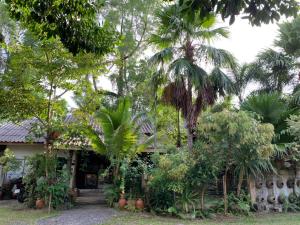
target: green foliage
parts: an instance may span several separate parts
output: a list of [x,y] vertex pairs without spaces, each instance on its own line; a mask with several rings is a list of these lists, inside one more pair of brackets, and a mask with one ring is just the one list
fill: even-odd
[[[48,203],[50,201],[49,196],[51,196],[51,202],[50,206],[55,209],[68,208],[71,206],[71,200],[68,194],[69,184],[69,176],[68,171],[65,166],[61,170],[57,170],[57,158],[48,158],[44,155],[38,154],[28,158],[26,162],[28,170],[26,175],[23,181],[25,185],[26,193],[26,204],[30,207],[35,207],[35,201],[39,198],[44,200]],[[48,178],[46,176],[46,163],[49,169],[51,168]]]
[[277,40],[275,41],[276,45],[282,48],[285,52],[286,53],[292,56],[299,57],[300,55],[300,18],[299,16],[290,22],[285,22],[281,24],[279,24],[279,36]]
[[211,184],[215,182],[221,169],[219,163],[219,162],[208,150],[207,152],[205,148],[203,148],[203,143],[199,140],[194,144],[193,151],[193,159],[195,160],[195,164],[190,168],[190,170],[188,174],[188,179],[190,184],[193,189],[204,189]]
[[130,110],[131,104],[128,98],[120,99],[119,100],[116,108],[112,107],[103,108],[95,114],[95,119],[99,124],[103,133],[100,135],[98,131],[91,127],[87,127],[86,133],[90,140],[94,150],[107,156],[111,163],[111,167],[113,168],[114,180],[115,184],[120,181],[120,189],[123,193],[125,190],[125,178],[130,161],[139,153],[145,149],[152,141],[152,137],[143,137],[139,130],[142,125],[145,121],[143,119],[139,120],[140,115],[133,117]]
[[13,46],[10,50],[10,59],[8,65],[9,70],[5,74],[1,76],[1,89],[0,93],[1,99],[1,117],[7,119],[14,121],[22,121],[28,118],[36,117],[45,124],[49,114],[49,110],[52,111],[53,118],[61,119],[66,112],[66,103],[61,98],[66,92],[77,89],[76,82],[82,75],[82,67],[78,68],[75,58],[63,48],[61,43],[55,39],[42,42],[37,42],[35,46],[29,46],[19,45]]
[[279,52],[272,49],[267,49],[257,54],[257,60],[250,66],[249,71],[251,75],[252,79],[260,83],[262,91],[272,92],[273,91],[282,92],[284,87],[290,84],[295,76],[294,70],[295,66],[295,62],[293,58],[287,55],[283,52]]
[[137,157],[130,162],[126,171],[125,182],[125,189],[127,194],[128,192],[130,199],[134,198],[141,197],[143,196],[142,183],[143,175],[147,173],[149,169],[150,165],[148,165],[148,163],[142,159],[138,157]]
[[173,0],[180,3],[183,12],[185,13],[192,19],[199,16],[204,18],[212,14],[221,14],[223,19],[230,18],[229,22],[230,24],[234,23],[236,16],[241,15],[245,16],[242,18],[248,19],[251,24],[259,26],[264,23],[269,23],[274,21],[278,21],[282,15],[287,17],[292,16],[296,16],[298,11],[298,2],[295,0],[282,2],[281,0],[270,1],[264,0],[258,2],[254,0],[249,1],[245,0],[227,1],[203,1],[183,0],[181,1]]
[[[250,216],[251,204],[250,196],[244,192],[243,191],[239,197],[237,197],[234,193],[230,193],[228,197],[228,212],[234,215],[241,215]],[[215,208],[216,212],[223,212],[224,207],[224,203],[222,202],[220,202]]]
[[[271,141],[274,134],[273,127],[271,124],[261,124],[246,113],[242,111],[238,112],[233,112],[225,110],[224,111],[215,113],[205,113],[200,119],[198,130],[199,137],[205,141],[204,148],[209,148],[218,155],[221,154],[221,158],[226,161],[230,165],[235,162],[233,157],[246,154],[267,159],[273,154],[273,146],[271,145]],[[226,159],[226,155],[231,157]]]
[[283,143],[287,143],[292,141],[292,137],[285,133],[282,132],[287,129],[287,123],[286,121],[289,116],[293,114],[298,114],[298,109],[290,105],[287,100],[282,97],[280,93],[263,93],[259,94],[254,94],[248,97],[241,105],[241,109],[247,111],[254,113],[255,118],[259,120],[264,123],[272,123],[275,129],[276,138],[272,141],[277,144]]
[[94,1],[82,0],[74,2],[73,3],[67,0],[39,0],[41,1],[6,0],[11,16],[22,23],[27,28],[37,35],[40,39],[46,39],[59,37],[61,41],[68,50],[74,54],[76,54],[81,51],[97,53],[102,55],[112,51],[116,40],[114,31],[107,21],[101,27],[97,21],[97,11],[100,6],[100,1]]
[[[159,104],[157,107],[156,119],[157,123],[157,138],[159,145],[175,145],[176,141],[177,141],[178,129],[176,124],[178,123],[177,118],[177,114],[176,109],[172,107],[167,105]],[[179,122],[179,126],[181,133],[181,138],[182,144],[186,143],[186,133],[184,130],[184,122],[181,118]]]
[[175,204],[177,207],[179,209],[185,213],[187,213],[191,212],[195,213],[196,203],[197,203],[198,193],[197,193],[193,191],[185,189],[180,195],[176,196]]
[[154,163],[153,167],[150,171],[148,183],[149,188],[150,206],[155,211],[160,213],[167,212],[170,207],[175,207],[178,212],[181,210],[186,211],[188,206],[188,212],[190,212],[191,203],[195,204],[194,203],[194,197],[195,195],[192,190],[188,189],[189,186],[187,178],[190,167],[193,165],[193,161],[190,157],[189,152],[185,149],[181,149],[179,150],[175,149],[163,155],[155,154],[152,159]]
[[[157,66],[157,74],[164,75],[168,77],[168,85],[165,86],[162,96],[163,102],[171,105],[181,112],[185,120],[188,133],[188,142],[190,149],[192,146],[193,135],[199,114],[208,105],[212,105],[217,98],[218,94],[223,96],[232,91],[232,82],[228,77],[220,68],[233,69],[236,65],[235,59],[230,52],[223,49],[219,49],[212,46],[212,41],[219,38],[228,37],[228,30],[223,27],[216,27],[216,17],[211,15],[205,18],[196,17],[192,22],[182,13],[178,4],[169,4],[161,8],[157,13],[158,25],[156,33],[149,40],[162,50],[154,55],[150,60],[151,64]],[[209,75],[202,65],[210,63],[215,67]]]
[[3,156],[0,157],[0,164],[2,168],[3,172],[16,171],[20,168],[21,164],[21,161],[17,160],[14,154],[10,149],[6,148],[4,152]]
[[114,203],[118,201],[119,197],[120,189],[118,186],[110,185],[105,185],[104,187],[104,191],[105,199],[109,207],[113,207]]
[[138,153],[145,149],[147,145],[151,140],[151,138],[142,143],[138,142],[139,133],[139,129],[142,124],[136,124],[137,117],[132,117],[130,110],[131,102],[126,98],[124,99],[120,99],[118,103],[117,108],[105,108],[96,113],[95,118],[99,124],[103,132],[103,138],[101,138],[97,132],[93,129],[89,129],[89,136],[92,142],[94,149],[98,152],[107,155],[111,161],[117,161],[118,163],[126,158],[132,158]]
[[189,156],[189,154],[186,150],[182,150],[175,153],[170,153],[159,156],[156,162],[157,167],[154,168],[151,174],[154,177],[150,181],[150,186],[157,186],[155,185],[161,186],[166,185],[161,188],[177,193],[183,193],[185,186],[185,179],[188,173],[190,165],[193,165],[193,162]]
[[300,141],[300,116],[298,115],[291,115],[289,119],[287,119],[287,123],[289,127],[289,129],[288,129],[290,133],[294,136],[296,141]]

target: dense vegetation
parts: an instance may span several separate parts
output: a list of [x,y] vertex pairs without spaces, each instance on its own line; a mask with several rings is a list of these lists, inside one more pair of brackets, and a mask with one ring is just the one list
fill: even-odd
[[[274,162],[279,159],[288,159],[295,163],[299,161],[299,117],[300,95],[299,81],[300,35],[300,23],[297,1],[262,1],[259,5],[254,1],[235,1],[234,5],[224,1],[156,1],[133,0],[125,1],[111,0],[103,2],[83,0],[74,2],[66,0],[38,1],[0,0],[0,119],[18,124],[27,119],[35,119],[32,134],[27,140],[43,137],[45,141],[45,154],[35,156],[29,160],[30,170],[25,179],[28,205],[32,206],[37,197],[45,200],[50,208],[70,207],[72,203],[72,192],[69,188],[69,168],[59,166],[57,156],[60,146],[68,147],[76,137],[81,149],[92,146],[94,151],[107,157],[111,163],[105,174],[112,172],[113,180],[105,192],[108,203],[111,207],[121,198],[143,198],[147,209],[157,213],[192,218],[206,218],[213,212],[221,212],[248,215],[251,205],[246,181],[253,177],[276,171]],[[244,13],[251,24],[258,25],[280,20],[280,16],[295,16],[291,21],[279,25],[279,35],[274,42],[274,48],[265,49],[258,53],[254,62],[241,65],[229,51],[214,47],[214,40],[229,37],[230,27],[219,26],[219,14],[223,19],[230,18],[230,25],[240,13]],[[212,205],[206,203],[207,190],[213,188],[217,182],[221,182],[222,201]],[[153,131],[145,135],[140,132],[144,123],[150,124]],[[255,82],[259,87],[246,97],[245,90]],[[76,122],[65,124],[65,118],[71,112]],[[105,77],[109,78],[112,89],[102,88]],[[154,149],[154,154],[141,154],[148,148]],[[231,182],[228,177],[235,177],[236,183]],[[237,99],[239,103],[233,105],[233,99]]]

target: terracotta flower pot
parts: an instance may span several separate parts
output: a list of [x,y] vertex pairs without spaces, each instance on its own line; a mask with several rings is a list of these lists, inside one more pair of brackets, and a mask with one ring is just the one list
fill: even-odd
[[37,199],[36,202],[36,207],[37,209],[41,209],[45,207],[45,201],[42,199]]
[[118,202],[118,204],[120,209],[124,209],[125,206],[127,202],[123,194],[122,193]]
[[144,208],[144,203],[142,199],[140,197],[138,200],[137,198],[135,205],[137,209],[143,210]]

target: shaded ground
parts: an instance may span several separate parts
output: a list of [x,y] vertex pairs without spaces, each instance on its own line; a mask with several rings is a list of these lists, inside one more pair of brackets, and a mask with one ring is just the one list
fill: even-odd
[[202,225],[216,225],[214,224],[223,225],[272,225],[300,225],[300,213],[275,214],[267,214],[261,215],[255,214],[251,216],[247,217],[223,217],[217,218],[213,220],[183,220],[171,218],[162,217],[154,216],[150,214],[140,213],[122,213],[122,214],[104,223],[103,225],[197,225],[195,224]]
[[35,225],[38,220],[40,219],[58,215],[58,213],[54,212],[49,215],[46,210],[37,210],[29,209],[22,204],[19,204],[17,201],[13,200],[3,200],[5,201],[0,201],[0,225]]
[[101,224],[105,221],[109,219],[117,214],[117,211],[114,210],[101,205],[85,205],[70,210],[62,211],[60,216],[54,217],[53,217],[45,219],[39,220],[37,224],[40,225],[94,225]]
[[300,213],[274,214],[266,214],[262,215],[258,214],[254,214],[248,217],[226,217],[222,216],[212,220],[183,220],[165,217],[160,217],[145,213],[135,213],[123,211],[122,212],[99,205],[85,205],[69,210],[57,212],[54,212],[49,215],[46,210],[32,210],[25,207],[21,204],[18,204],[17,201],[0,201],[0,225],[101,225],[179,225],[194,225],[198,224],[207,225],[212,225],[216,224],[225,225],[281,225],[296,225],[300,224]]

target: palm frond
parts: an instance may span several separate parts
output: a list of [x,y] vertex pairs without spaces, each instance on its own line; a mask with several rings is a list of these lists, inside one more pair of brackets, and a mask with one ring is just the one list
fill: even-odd
[[163,36],[155,34],[152,34],[149,39],[148,42],[151,44],[153,44],[159,47],[160,48],[168,48],[171,44],[173,42],[173,38],[171,36],[165,35]]
[[213,69],[209,77],[212,85],[213,85],[214,89],[215,90],[223,96],[226,94],[224,93],[234,93],[234,85],[231,79],[218,67],[217,67]]
[[166,62],[170,61],[173,57],[173,54],[174,48],[170,47],[168,48],[166,48],[159,52],[155,54],[149,59],[148,63],[151,65],[155,65]]
[[197,38],[201,38],[209,42],[216,40],[220,38],[228,38],[229,36],[229,31],[227,27],[217,27],[219,28],[211,29],[206,29],[200,30],[196,32],[193,33],[193,36]]
[[199,58],[203,58],[204,57],[205,59],[213,64],[218,67],[224,67],[233,69],[236,68],[237,65],[235,57],[229,52],[227,50],[221,49],[216,48],[208,45],[201,45],[198,50]]

